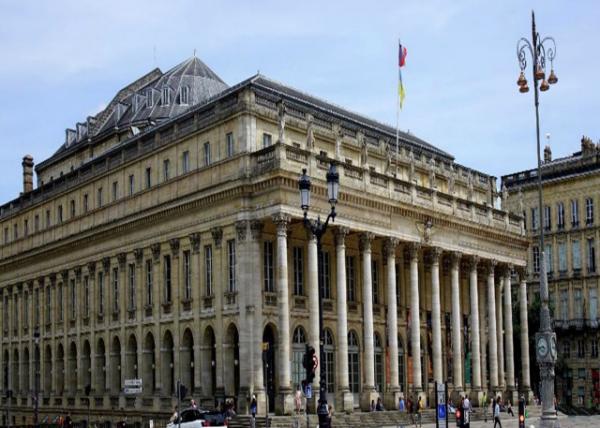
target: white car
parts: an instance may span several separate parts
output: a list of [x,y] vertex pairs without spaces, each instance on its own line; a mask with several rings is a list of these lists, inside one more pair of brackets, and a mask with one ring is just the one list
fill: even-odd
[[[181,428],[201,428],[205,427],[222,428],[226,428],[227,424],[227,420],[224,415],[225,414],[215,411],[204,410],[202,409],[189,408],[181,411]],[[168,423],[166,428],[179,428],[178,421]]]

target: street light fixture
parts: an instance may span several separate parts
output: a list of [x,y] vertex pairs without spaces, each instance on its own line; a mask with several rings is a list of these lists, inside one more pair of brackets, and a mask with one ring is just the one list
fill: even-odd
[[[542,186],[542,176],[540,146],[539,105],[539,91],[545,92],[559,80],[553,70],[553,63],[556,53],[556,43],[552,37],[546,37],[542,39],[536,30],[534,13],[532,10],[532,42],[522,37],[517,44],[517,55],[521,71],[517,82],[520,93],[525,93],[529,90],[524,72],[527,65],[526,56],[528,50],[533,62],[532,68],[536,122],[537,159],[539,227],[540,281],[540,295],[541,299],[540,320],[540,329],[535,338],[537,360],[540,368],[542,411],[540,427],[559,427],[554,406],[554,371],[557,357],[556,342],[556,335],[551,326],[551,318],[548,303],[549,296],[545,262],[544,241],[544,218]],[[545,77],[546,60],[550,61],[551,70],[547,81]],[[538,81],[541,82],[538,89]]]
[[[326,175],[327,185],[327,196],[331,209],[324,223],[318,215],[316,220],[308,220],[308,211],[310,207],[310,202],[311,182],[304,168],[298,183],[300,194],[300,205],[304,214],[304,225],[315,237],[317,241],[317,250],[318,258],[322,253],[322,245],[321,240],[327,229],[330,220],[334,222],[336,215],[335,207],[338,201],[339,191],[339,174],[337,170],[336,164],[332,161]],[[319,297],[318,301],[319,323],[319,350],[320,366],[319,393],[320,401],[317,410],[320,422],[326,424],[326,417],[328,413],[327,402],[327,385],[325,377],[326,376],[324,364],[324,335],[323,312],[322,302],[324,297],[322,275],[320,271],[318,274],[318,281]]]

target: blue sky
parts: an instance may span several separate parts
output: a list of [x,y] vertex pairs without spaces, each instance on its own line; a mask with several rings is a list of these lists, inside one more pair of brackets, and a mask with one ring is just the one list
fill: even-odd
[[600,38],[600,3],[593,1],[562,2],[550,0],[540,1],[314,1],[291,2],[273,1],[34,1],[28,2],[0,0],[0,59],[0,169],[4,171],[0,186],[0,203],[15,198],[21,190],[21,158],[28,152],[38,162],[50,156],[64,140],[64,130],[100,110],[119,89],[156,66],[165,71],[195,53],[231,86],[257,72],[385,123],[396,124],[397,40],[399,36],[408,49],[407,64],[403,71],[407,95],[399,126],[454,155],[458,163],[498,176],[535,166],[535,120],[532,92],[522,95],[515,84],[519,70],[516,58],[516,42],[520,36],[531,37],[531,8],[535,9],[539,33],[555,37],[558,46],[555,69],[560,81],[541,97],[540,106],[542,138],[549,132],[554,158],[577,151],[583,133],[597,142],[600,138],[599,102]]

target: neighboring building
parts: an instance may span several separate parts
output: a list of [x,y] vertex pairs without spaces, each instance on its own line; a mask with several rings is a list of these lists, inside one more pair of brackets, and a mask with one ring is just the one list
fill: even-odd
[[529,299],[539,295],[539,276],[540,266],[539,231],[544,227],[545,239],[545,259],[549,288],[550,305],[553,310],[554,324],[558,339],[557,394],[561,401],[577,406],[591,407],[600,404],[600,359],[598,353],[600,336],[598,326],[598,304],[599,274],[597,250],[600,239],[600,193],[600,150],[587,136],[581,139],[581,150],[568,157],[552,160],[550,148],[545,148],[542,169],[544,208],[542,225],[540,221],[537,184],[537,168],[504,176],[501,183],[508,191],[506,206],[508,210],[522,215],[530,242],[528,268]]
[[[166,73],[155,70],[120,91],[104,111],[67,131],[65,145],[36,168],[38,186],[33,188],[33,159],[23,158],[24,193],[0,207],[0,293],[2,297],[1,380],[3,406],[10,403],[15,422],[31,421],[34,391],[39,391],[40,416],[52,418],[67,407],[79,420],[87,415],[86,385],[90,388],[91,421],[115,421],[127,415],[129,424],[163,418],[173,412],[176,379],[181,378],[189,393],[204,406],[234,396],[240,412],[246,412],[251,392],[257,395],[261,415],[269,408],[281,413],[292,412],[292,391],[304,376],[301,361],[307,342],[318,348],[318,270],[322,276],[325,331],[325,365],[330,400],[340,412],[368,406],[380,393],[391,406],[401,394],[416,393],[433,398],[433,382],[448,379],[452,393],[470,392],[475,402],[483,389],[515,394],[510,272],[524,268],[528,242],[521,233],[520,217],[493,208],[495,178],[456,164],[452,156],[410,134],[400,133],[400,147],[395,147],[396,130],[258,75],[229,88],[198,59],[192,58]],[[323,252],[317,255],[316,242],[303,227],[297,180],[304,167],[313,181],[311,216],[328,214],[324,177],[331,161],[338,162],[341,189],[336,218],[323,240]],[[125,380],[143,379],[141,395],[124,394]],[[526,392],[530,386],[527,357],[519,385]],[[526,316],[525,282],[519,283],[521,316]]]

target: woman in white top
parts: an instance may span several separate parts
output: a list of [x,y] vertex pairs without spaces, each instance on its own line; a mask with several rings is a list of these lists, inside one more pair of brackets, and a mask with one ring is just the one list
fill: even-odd
[[496,425],[498,425],[502,428],[502,425],[500,419],[500,396],[498,396],[496,400],[495,405],[493,410],[494,418],[494,428],[496,428]]

